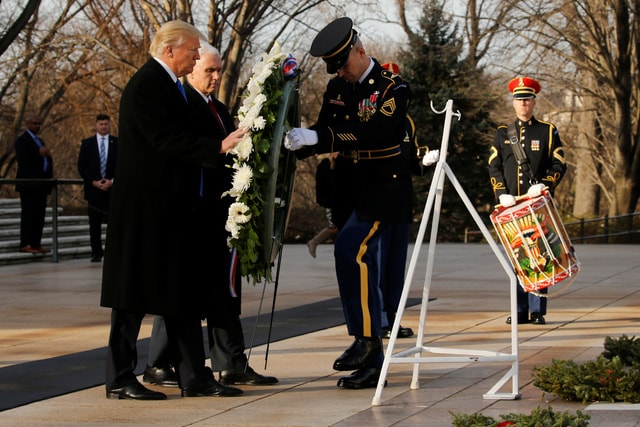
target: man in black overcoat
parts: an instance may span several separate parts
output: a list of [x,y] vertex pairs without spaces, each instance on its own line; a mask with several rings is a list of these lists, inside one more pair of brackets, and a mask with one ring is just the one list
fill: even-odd
[[163,24],[154,37],[149,50],[152,57],[131,77],[122,94],[119,121],[119,145],[114,188],[111,195],[104,263],[101,305],[112,308],[111,329],[108,346],[106,377],[107,398],[154,400],[166,398],[163,393],[151,391],[138,382],[134,371],[137,363],[136,342],[142,320],[147,313],[164,316],[170,345],[178,360],[177,369],[182,396],[227,396],[239,394],[240,390],[220,385],[206,366],[201,325],[210,289],[201,279],[208,272],[195,262],[193,254],[203,249],[194,220],[194,210],[198,195],[199,174],[202,163],[218,166],[219,153],[228,151],[240,142],[245,130],[234,131],[223,140],[198,134],[192,111],[178,78],[191,72],[199,57],[198,50],[203,35],[192,25],[176,20]]

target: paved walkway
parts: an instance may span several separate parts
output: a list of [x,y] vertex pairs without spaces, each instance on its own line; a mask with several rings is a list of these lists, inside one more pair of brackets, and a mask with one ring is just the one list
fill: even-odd
[[[252,348],[251,365],[259,372],[280,377],[280,384],[268,387],[243,387],[245,394],[232,398],[181,398],[177,389],[163,389],[168,395],[167,401],[151,402],[106,400],[103,384],[41,400],[45,386],[32,390],[35,401],[0,412],[0,426],[252,426],[451,426],[452,414],[481,412],[495,418],[508,413],[529,413],[537,407],[552,407],[556,411],[587,411],[594,426],[640,426],[640,410],[637,405],[584,404],[562,401],[532,386],[531,368],[549,364],[554,359],[592,360],[602,351],[605,336],[638,335],[640,296],[640,247],[623,245],[577,245],[576,250],[582,266],[576,282],[550,300],[546,326],[520,325],[518,337],[520,400],[499,400],[482,398],[510,368],[506,362],[427,363],[420,365],[419,388],[411,390],[412,364],[393,364],[389,367],[387,387],[382,390],[380,406],[371,406],[375,390],[341,390],[335,386],[341,374],[331,368],[334,359],[351,343],[343,324],[272,342],[265,370],[265,345]],[[0,268],[0,379],[3,371],[85,354],[105,347],[109,326],[109,311],[98,306],[101,266],[86,259],[51,263],[46,262]],[[511,353],[511,329],[504,321],[509,312],[508,279],[488,244],[437,244],[430,298],[424,340],[428,346]],[[287,245],[284,250],[276,308],[279,314],[299,306],[310,307],[309,318],[319,315],[310,311],[323,310],[329,318],[340,308],[322,303],[337,297],[330,245],[319,246],[317,259],[310,258],[305,246]],[[262,312],[270,311],[273,284],[265,288],[245,286],[243,316],[250,319],[258,313],[261,295],[266,294]],[[421,301],[427,251],[424,245],[409,296],[412,301]],[[407,307],[401,325],[418,330],[420,304]],[[23,381],[0,382],[0,394],[27,387],[35,380],[26,375]],[[397,340],[395,350],[414,347],[416,338]],[[73,389],[74,374],[67,379],[56,379],[56,387]],[[141,340],[150,336],[151,317],[145,320]],[[246,341],[251,341],[253,328],[248,326]],[[503,386],[503,392],[511,392],[511,381]],[[286,328],[286,323],[275,323],[275,328]],[[269,321],[263,313],[260,322]]]

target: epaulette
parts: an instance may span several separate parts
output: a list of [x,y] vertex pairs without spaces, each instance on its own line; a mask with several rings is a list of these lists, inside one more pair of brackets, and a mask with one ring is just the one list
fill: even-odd
[[394,81],[394,83],[403,83],[404,81],[400,75],[396,74],[389,70],[383,68],[381,75],[386,78]]

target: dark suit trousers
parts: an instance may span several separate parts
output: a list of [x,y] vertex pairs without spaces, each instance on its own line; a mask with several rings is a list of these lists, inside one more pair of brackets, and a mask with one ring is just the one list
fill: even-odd
[[40,248],[45,218],[46,208],[48,193],[43,191],[20,191],[21,213],[20,236],[20,248],[29,245],[35,248]]
[[[205,359],[201,326],[201,321],[196,317],[165,317],[165,323],[169,352],[175,355],[176,367],[181,387],[185,388],[208,381],[212,376],[210,371],[204,365]],[[106,371],[106,389],[119,388],[137,382],[134,371],[137,364],[137,353],[136,344],[142,320],[146,314],[112,309],[111,324],[111,330],[109,338]]]
[[244,336],[241,322],[239,316],[231,315],[217,320],[213,317],[207,317],[207,333],[209,344],[212,370],[215,372],[232,369],[243,371],[247,364],[247,359],[245,353],[245,347]]
[[[217,372],[232,369],[244,370],[247,363],[243,330],[239,316],[228,316],[228,317],[216,320],[212,317],[207,317],[207,334],[209,343],[212,371]],[[150,341],[147,365],[157,367],[161,367],[174,364],[165,327],[164,317],[155,316]]]
[[88,206],[88,212],[90,240],[91,250],[92,256],[103,256],[102,233],[102,224],[106,222],[107,219],[108,199],[102,200],[92,200]]

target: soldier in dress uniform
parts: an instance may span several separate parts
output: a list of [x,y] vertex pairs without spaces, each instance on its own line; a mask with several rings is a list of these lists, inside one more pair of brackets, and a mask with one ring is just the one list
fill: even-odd
[[[378,244],[382,233],[391,223],[406,223],[410,221],[412,192],[411,173],[401,153],[401,145],[406,134],[405,119],[410,97],[410,89],[401,77],[383,68],[378,61],[368,56],[350,18],[343,17],[327,25],[315,38],[310,49],[311,56],[323,58],[328,74],[337,74],[328,83],[317,123],[309,129],[294,128],[286,136],[284,145],[301,158],[318,153],[340,152],[336,162],[347,162],[351,182],[344,182],[352,196],[351,207],[336,239],[334,252],[336,273],[344,313],[349,335],[354,336],[354,343],[333,363],[334,370],[355,372],[339,379],[337,386],[352,389],[376,387],[384,358],[381,337],[381,305],[378,287]],[[343,185],[337,173],[336,187]]]
[[[513,104],[517,117],[515,124],[515,135],[510,135],[506,125],[499,126],[491,148],[488,163],[490,178],[496,200],[505,207],[516,205],[515,197],[527,194],[531,197],[538,197],[545,186],[552,195],[566,170],[564,152],[557,128],[551,123],[537,120],[533,115],[536,102],[536,96],[541,90],[540,84],[534,79],[527,77],[516,77],[509,82],[508,87],[513,96]],[[547,298],[528,293],[518,285],[518,323],[544,324],[547,306]],[[527,168],[517,162],[511,144],[512,138],[522,145],[529,163]],[[507,323],[511,324],[511,317],[507,317]],[[539,293],[546,293],[546,288]]]

